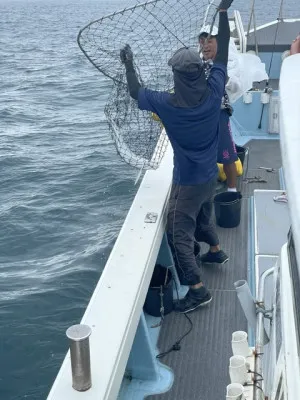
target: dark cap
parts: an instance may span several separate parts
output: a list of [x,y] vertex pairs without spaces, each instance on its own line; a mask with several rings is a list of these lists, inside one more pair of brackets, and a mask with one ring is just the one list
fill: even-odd
[[174,69],[181,72],[195,72],[200,70],[202,66],[203,63],[198,52],[196,50],[184,47],[176,51],[169,61],[168,60],[168,65],[172,67]]

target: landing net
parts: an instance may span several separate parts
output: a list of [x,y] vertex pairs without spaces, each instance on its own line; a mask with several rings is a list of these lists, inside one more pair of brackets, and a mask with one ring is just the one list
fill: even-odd
[[93,65],[103,74],[112,80],[112,90],[105,111],[108,122],[117,151],[123,160],[134,167],[146,169],[156,169],[159,165],[167,147],[168,139],[159,120],[152,114],[138,109],[137,102],[131,98],[128,91],[124,65],[120,61],[120,49],[127,44],[131,46],[134,56],[134,62],[139,79],[142,85],[150,89],[171,91],[173,84],[173,78],[171,68],[166,64],[175,51],[184,46],[197,48],[197,38],[202,26],[212,21],[217,7],[210,0],[153,0],[119,11],[90,23],[79,32],[78,43],[82,51]]

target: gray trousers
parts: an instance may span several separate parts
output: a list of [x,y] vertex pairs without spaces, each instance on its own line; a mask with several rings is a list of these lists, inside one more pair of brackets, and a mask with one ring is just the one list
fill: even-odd
[[194,242],[205,242],[214,247],[220,243],[212,221],[213,199],[215,193],[217,178],[206,183],[190,186],[186,186],[173,184],[172,187],[169,202],[169,206],[167,222],[167,234],[168,240],[173,256],[175,264],[181,283],[188,285],[195,285],[201,282],[200,271],[194,253]]

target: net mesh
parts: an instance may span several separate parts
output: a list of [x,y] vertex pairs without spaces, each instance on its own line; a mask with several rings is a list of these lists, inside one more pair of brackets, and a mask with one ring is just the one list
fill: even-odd
[[82,51],[93,65],[103,74],[113,80],[112,89],[105,111],[115,145],[121,158],[134,167],[146,169],[156,169],[159,165],[167,147],[168,139],[161,123],[154,114],[138,109],[137,102],[130,97],[127,84],[124,65],[120,61],[120,49],[127,44],[131,46],[134,56],[134,63],[140,83],[149,89],[171,91],[173,84],[173,77],[171,68],[166,64],[175,51],[184,46],[197,48],[197,38],[200,30],[203,25],[212,21],[216,8],[213,1],[205,0],[153,0],[125,9],[92,22],[80,31],[78,37],[78,43]]

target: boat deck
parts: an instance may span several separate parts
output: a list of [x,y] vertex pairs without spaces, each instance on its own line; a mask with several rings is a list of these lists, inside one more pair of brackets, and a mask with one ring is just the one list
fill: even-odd
[[[247,324],[232,283],[240,279],[247,279],[249,262],[248,249],[250,226],[250,198],[253,194],[253,189],[280,189],[280,178],[278,170],[281,166],[279,140],[252,140],[245,146],[249,148],[249,155],[244,164],[244,177],[239,179],[239,189],[243,196],[241,222],[239,227],[232,229],[217,228],[222,248],[230,255],[230,260],[225,266],[201,267],[204,282],[213,295],[213,300],[207,308],[200,309],[189,315],[193,324],[192,332],[181,342],[181,350],[166,355],[161,361],[173,369],[175,376],[174,384],[168,393],[146,397],[150,400],[213,400],[225,398],[226,387],[229,383],[228,363],[232,354],[231,347],[231,334],[236,330],[247,330]],[[183,314],[172,313],[167,315],[161,330],[158,346],[162,352],[170,348],[189,328],[189,323]],[[244,183],[243,178],[256,176],[265,179],[267,183]],[[270,167],[276,169],[275,173],[259,169],[257,167]],[[203,251],[207,250],[203,246]]]

